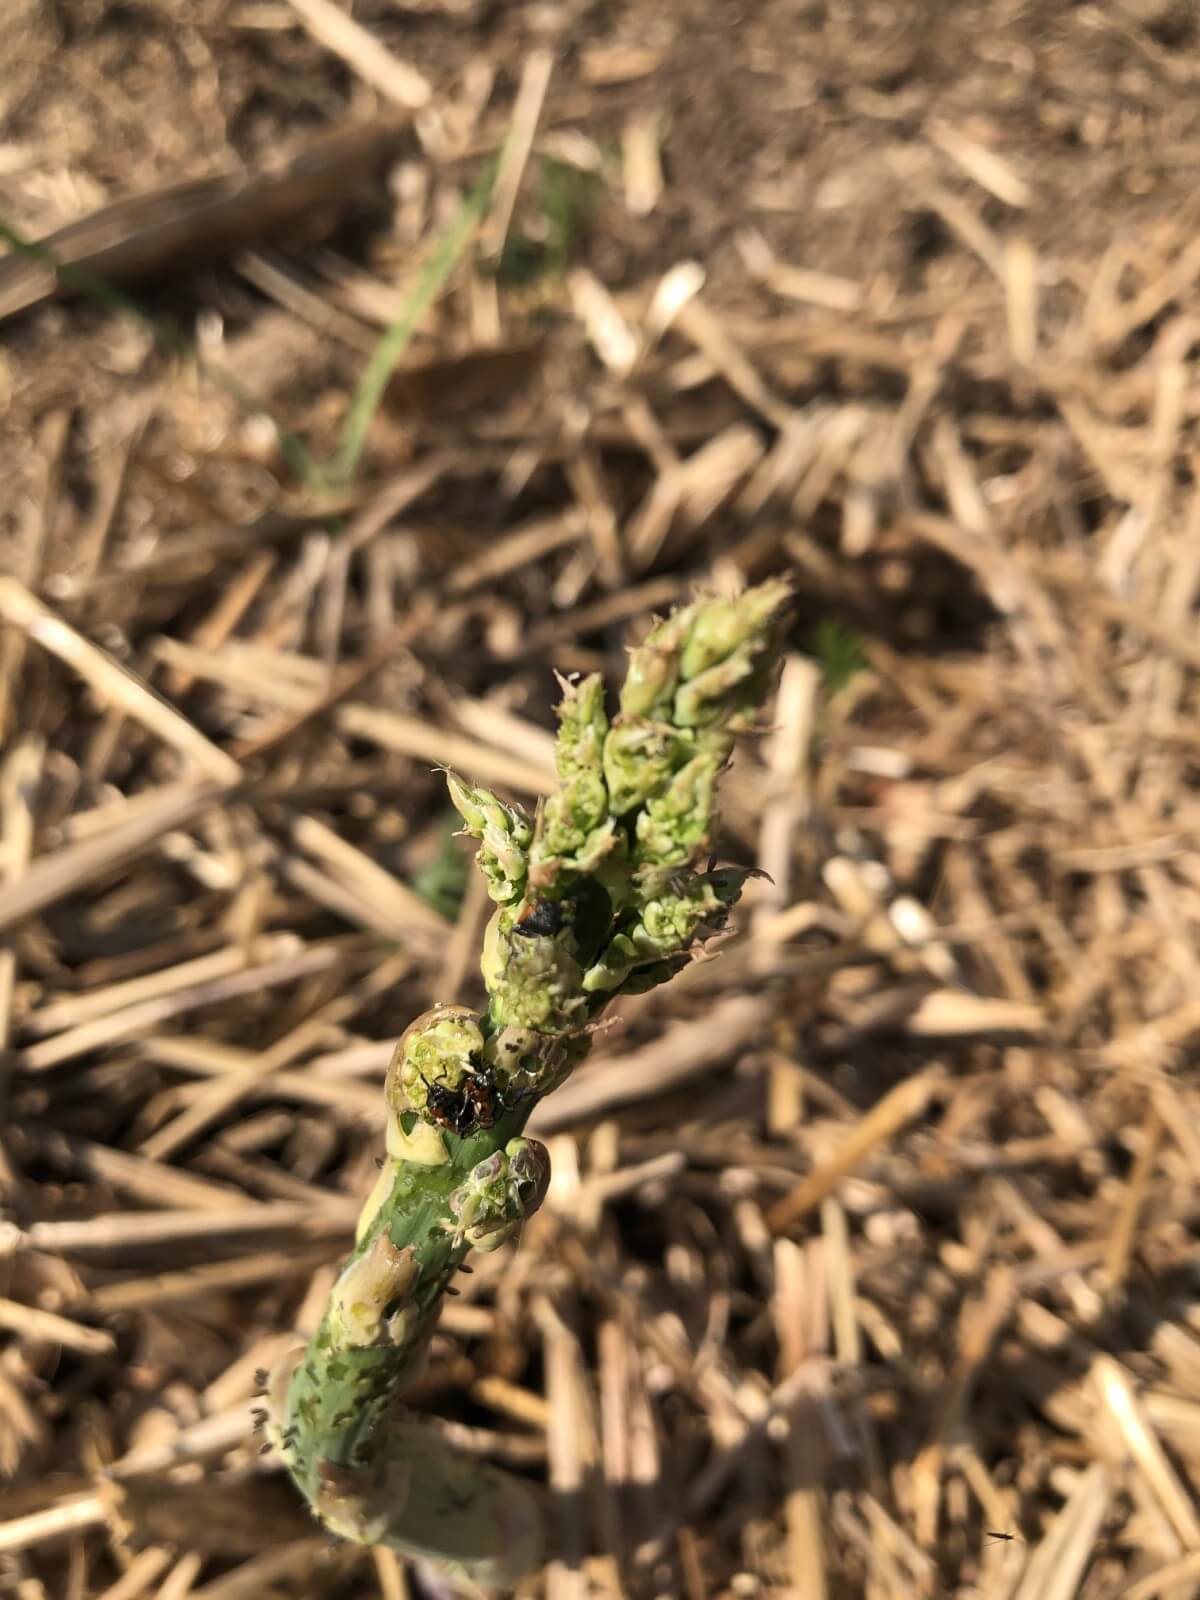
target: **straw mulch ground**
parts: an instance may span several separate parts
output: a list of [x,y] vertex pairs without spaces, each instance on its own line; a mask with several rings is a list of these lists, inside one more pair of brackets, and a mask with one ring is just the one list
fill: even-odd
[[[255,1372],[312,1325],[380,1146],[382,1070],[398,1032],[431,999],[472,998],[483,897],[451,828],[437,762],[531,802],[547,787],[555,670],[619,669],[648,616],[694,590],[790,571],[800,598],[773,725],[729,774],[721,852],[766,868],[720,956],[620,1015],[589,1065],[539,1113],[556,1183],[519,1249],[484,1260],[449,1306],[417,1404],[470,1447],[551,1487],[554,1559],[529,1596],[1183,1598],[1200,1593],[1200,1084],[1198,701],[1200,251],[1196,248],[1200,35],[1189,4],[968,0],[954,6],[676,0],[662,6],[360,0],[358,33],[318,0],[18,3],[0,44],[0,211],[32,239],[84,217],[66,251],[200,351],[201,365],[92,293],[58,300],[21,256],[0,269],[0,435],[6,490],[0,524],[0,1593],[24,1600],[363,1600],[433,1592],[391,1558],[325,1544],[249,1431]],[[418,323],[353,476],[334,486],[288,464],[276,423],[327,463],[379,331],[412,304],[486,159],[511,135],[489,212]]]

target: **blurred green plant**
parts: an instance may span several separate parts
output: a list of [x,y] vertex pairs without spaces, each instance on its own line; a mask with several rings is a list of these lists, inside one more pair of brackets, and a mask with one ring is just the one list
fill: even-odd
[[539,225],[535,235],[516,227],[509,232],[501,258],[498,276],[503,285],[525,288],[546,278],[561,278],[567,270],[604,191],[606,182],[600,173],[587,172],[574,165],[546,157],[540,161],[538,187]]
[[497,167],[492,161],[468,193],[416,279],[399,312],[381,336],[366,363],[353,392],[337,450],[328,470],[333,483],[342,484],[353,479],[366,443],[368,433],[389,382],[420,321],[467,250],[487,210]]
[[465,854],[456,842],[459,835],[457,812],[451,811],[445,814],[442,837],[437,853],[413,878],[413,888],[430,906],[451,922],[457,919],[466,889],[468,868]]
[[827,695],[831,698],[848,685],[855,676],[866,669],[868,665],[862,635],[837,619],[827,618],[816,623],[803,638],[802,645],[821,667]]

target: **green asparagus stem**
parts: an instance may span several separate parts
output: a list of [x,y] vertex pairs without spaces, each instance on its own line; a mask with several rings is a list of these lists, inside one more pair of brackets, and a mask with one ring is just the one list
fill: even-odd
[[456,1451],[431,1425],[401,1416],[399,1401],[421,1366],[444,1293],[469,1250],[493,1250],[512,1238],[543,1201],[550,1175],[547,1151],[522,1133],[531,1110],[585,1057],[599,1012],[616,996],[647,991],[681,969],[736,902],[748,873],[709,864],[717,777],[769,690],[789,588],[774,579],[729,600],[702,598],[658,624],[631,657],[618,714],[609,722],[599,676],[564,683],[556,751],[560,788],[534,818],[448,773],[449,796],[479,847],[477,858],[495,906],[480,960],[489,1000],[484,1014],[442,1004],[415,1020],[398,1043],[387,1077],[386,1158],[359,1220],[355,1251],[337,1279],[316,1335],[272,1373],[267,1386],[268,1434],[319,1520],[341,1537],[435,1560],[484,1588],[508,1586],[538,1561],[542,1542],[540,1502],[519,1480]]

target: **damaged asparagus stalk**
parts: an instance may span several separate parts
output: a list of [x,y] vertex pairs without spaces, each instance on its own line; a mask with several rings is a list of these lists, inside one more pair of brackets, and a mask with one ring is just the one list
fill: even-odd
[[532,1489],[504,1472],[456,1450],[430,1425],[400,1414],[400,1400],[420,1367],[445,1291],[470,1250],[493,1250],[510,1239],[544,1199],[549,1177],[548,1152],[522,1132],[532,1110],[587,1054],[594,1022],[611,999],[651,989],[680,970],[738,900],[747,872],[709,862],[717,781],[738,733],[754,719],[771,686],[788,586],[773,579],[730,600],[704,598],[673,613],[633,652],[616,717],[609,721],[600,677],[564,684],[556,751],[559,788],[534,818],[450,773],[449,794],[478,850],[494,907],[480,961],[489,1001],[482,1016],[456,1005],[438,1005],[411,1024],[396,1049],[387,1077],[386,1158],[359,1220],[354,1253],[336,1281],[316,1335],[269,1375],[266,1431],[319,1520],[337,1536],[433,1560],[484,1588],[507,1587],[540,1559],[541,1507]]

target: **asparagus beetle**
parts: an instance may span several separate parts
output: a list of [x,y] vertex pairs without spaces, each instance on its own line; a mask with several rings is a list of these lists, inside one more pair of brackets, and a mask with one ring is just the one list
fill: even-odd
[[490,1070],[484,1068],[465,1075],[458,1087],[453,1090],[444,1084],[423,1079],[426,1089],[425,1112],[430,1120],[462,1139],[479,1130],[494,1126],[502,1108],[499,1092]]

